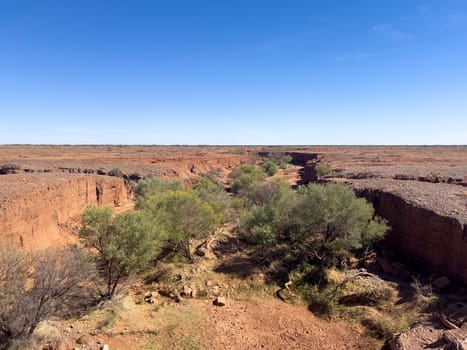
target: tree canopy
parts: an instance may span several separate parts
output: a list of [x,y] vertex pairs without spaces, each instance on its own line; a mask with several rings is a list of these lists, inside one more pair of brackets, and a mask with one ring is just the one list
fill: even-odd
[[158,196],[151,197],[146,201],[145,211],[159,227],[165,240],[169,244],[176,250],[182,253],[189,261],[193,260],[191,248],[192,241],[196,239],[207,239],[221,223],[221,218],[209,203],[202,201],[194,192],[178,191],[169,191]]
[[119,214],[114,217],[111,209],[107,207],[98,207],[94,208],[87,208],[82,215],[82,226],[79,232],[79,236],[86,247],[94,248],[97,253],[97,263],[103,272],[104,284],[103,288],[98,288],[103,299],[111,299],[115,293],[117,286],[127,277],[131,274],[139,271],[146,267],[156,255],[160,246],[159,233],[146,217],[144,213],[129,213]]

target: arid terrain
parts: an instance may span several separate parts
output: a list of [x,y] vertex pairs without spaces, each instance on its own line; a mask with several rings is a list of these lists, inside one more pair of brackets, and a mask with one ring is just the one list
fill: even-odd
[[[467,146],[242,146],[51,146],[13,145],[0,147],[0,166],[14,164],[0,175],[0,240],[28,250],[76,242],[75,229],[83,209],[88,206],[113,206],[120,212],[133,207],[131,188],[137,180],[149,174],[164,178],[181,178],[187,185],[204,175],[213,177],[228,186],[228,175],[232,169],[244,163],[254,163],[269,153],[284,152],[292,156],[292,166],[278,173],[293,185],[326,180],[346,183],[374,204],[377,214],[388,220],[391,230],[382,244],[387,254],[367,263],[390,279],[407,280],[408,276],[420,274],[421,278],[447,277],[455,287],[456,301],[464,303],[467,299],[463,286],[467,281]],[[141,299],[148,287],[135,285],[130,299],[122,298],[116,310],[108,310],[63,324],[51,322],[43,327],[59,337],[65,334],[68,340],[61,345],[66,348],[84,348],[88,342],[91,349],[107,343],[111,349],[159,349],[163,343],[175,349],[373,349],[382,344],[365,333],[361,326],[327,321],[316,317],[302,304],[287,304],[274,297],[254,295],[243,300],[231,300],[224,308],[213,306],[210,299],[192,299],[177,303],[137,304],[132,300]],[[229,288],[236,283],[233,275],[215,274],[215,266],[235,256],[236,252],[210,260],[199,268],[210,273],[195,280]],[[317,175],[316,164],[327,163],[333,170],[323,179]],[[416,349],[425,344],[421,341],[403,349]],[[76,346],[74,341],[83,336],[88,337]]]

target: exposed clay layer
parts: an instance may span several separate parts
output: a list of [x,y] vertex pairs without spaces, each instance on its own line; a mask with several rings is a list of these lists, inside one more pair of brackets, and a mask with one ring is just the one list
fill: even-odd
[[0,185],[0,238],[2,242],[7,242],[16,246],[22,246],[26,249],[36,249],[73,242],[76,238],[72,231],[83,209],[88,206],[121,206],[129,202],[129,194],[123,179],[104,176],[57,174],[35,174],[22,176],[18,185],[18,175],[2,175]]
[[376,213],[389,221],[392,228],[386,239],[387,243],[397,249],[407,260],[421,263],[453,278],[467,283],[467,226],[467,193],[462,192],[463,187],[446,184],[418,183],[415,189],[414,184],[406,181],[388,181],[376,179],[370,180],[352,180],[350,185],[374,204]]
[[162,178],[180,178],[189,182],[207,173],[221,180],[226,180],[231,169],[252,159],[250,152],[243,150],[241,154],[234,154],[225,148],[215,151],[208,147],[114,146],[0,146],[0,165],[12,163],[20,166],[14,174],[0,175],[0,241],[21,245],[28,249],[35,249],[74,241],[77,237],[71,233],[85,206],[108,205],[116,207],[124,205],[130,198],[123,178],[105,176],[110,170],[118,168],[130,178],[136,180],[142,176],[152,174]]

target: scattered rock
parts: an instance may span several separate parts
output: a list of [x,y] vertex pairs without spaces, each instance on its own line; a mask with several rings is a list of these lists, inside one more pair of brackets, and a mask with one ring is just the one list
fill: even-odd
[[184,285],[182,288],[181,292],[180,293],[181,296],[192,297],[193,290],[190,286]]
[[202,257],[206,256],[207,250],[205,247],[202,247],[198,248],[195,252],[196,255]]
[[415,350],[431,348],[432,349],[444,350],[448,349],[455,350],[467,350],[467,329],[463,328],[459,328],[446,330],[438,323],[424,322],[418,324],[410,329],[393,337],[389,342],[389,346],[391,350]]
[[76,340],[76,344],[85,345],[87,345],[91,343],[91,338],[87,335],[83,335],[81,336]]
[[465,350],[466,348],[460,343],[456,341],[457,342],[452,342],[447,345],[442,349],[444,350]]
[[51,343],[49,342],[47,343],[42,346],[42,350],[55,350],[56,347]]
[[464,329],[452,329],[454,330],[449,330],[444,332],[442,338],[448,345],[443,349],[462,350],[467,350],[467,331]]
[[173,300],[177,303],[181,302],[183,300],[179,295],[172,293],[170,293],[169,296],[169,298]]
[[215,304],[213,305],[220,306],[224,306],[226,305],[226,301],[225,297],[220,296],[216,298],[213,303]]
[[419,324],[408,330],[399,334],[395,335],[388,343],[391,350],[417,350],[425,348],[425,345],[430,344],[436,343],[439,337],[439,332],[431,332],[432,324]]
[[157,292],[153,292],[149,291],[145,293],[144,298],[145,302],[149,303],[154,304],[158,302],[157,297],[158,293]]
[[450,285],[450,281],[446,276],[442,276],[435,280],[432,284],[436,289],[445,289]]

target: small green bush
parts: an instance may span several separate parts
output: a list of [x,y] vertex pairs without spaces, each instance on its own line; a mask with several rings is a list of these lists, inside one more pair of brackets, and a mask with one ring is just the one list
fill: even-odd
[[287,168],[288,164],[292,161],[292,157],[289,155],[283,152],[277,152],[275,153],[271,153],[268,158],[275,163],[279,165],[279,167],[283,169]]
[[315,169],[317,174],[319,178],[321,178],[331,173],[332,172],[332,168],[325,163],[320,163],[316,165]]
[[123,177],[124,175],[123,171],[122,170],[118,168],[113,168],[115,169],[110,170],[108,173],[109,176],[118,177]]
[[236,194],[242,191],[247,193],[253,184],[262,182],[265,179],[266,175],[261,168],[251,165],[245,164],[238,168],[234,169],[230,175],[233,180],[231,184],[231,189],[232,193]]
[[265,162],[262,165],[262,167],[268,176],[273,176],[277,171],[278,169],[277,164],[270,160]]
[[148,198],[155,195],[165,193],[169,191],[181,191],[184,189],[183,182],[178,179],[173,179],[165,181],[152,175],[149,175],[144,178],[138,181],[133,190],[136,197],[136,208],[141,209],[145,207],[145,203]]
[[146,203],[145,212],[150,219],[154,224],[159,226],[159,230],[163,235],[168,247],[182,254],[189,262],[193,262],[192,244],[193,240],[206,239],[218,228],[221,222],[221,217],[216,212],[211,205],[203,201],[194,192],[178,191],[169,191],[158,195],[149,197]]

